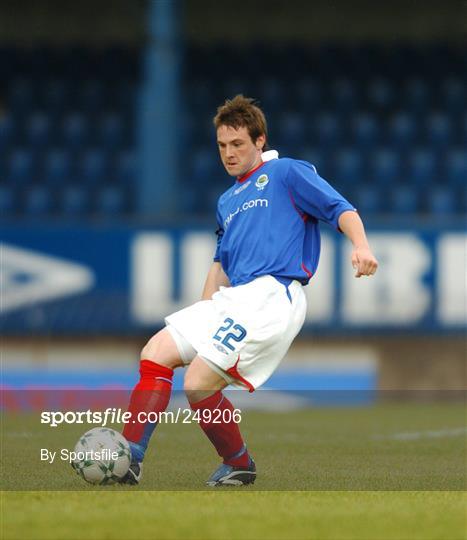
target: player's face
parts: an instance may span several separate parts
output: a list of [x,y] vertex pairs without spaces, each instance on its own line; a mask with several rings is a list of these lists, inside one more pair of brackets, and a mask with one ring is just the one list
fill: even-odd
[[253,142],[246,127],[241,127],[237,129],[230,126],[221,125],[217,131],[217,139],[221,160],[229,175],[234,176],[242,176],[260,164],[262,149],[265,143],[265,139],[264,135],[260,136],[255,142]]

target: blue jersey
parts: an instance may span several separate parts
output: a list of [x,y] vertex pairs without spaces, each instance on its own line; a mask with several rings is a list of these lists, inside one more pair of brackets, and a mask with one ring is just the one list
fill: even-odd
[[353,206],[317,174],[315,167],[307,162],[287,158],[266,160],[247,175],[240,179],[219,198],[217,209],[218,237],[214,260],[219,261],[233,286],[247,283],[258,277],[269,274],[284,282],[296,279],[305,285],[317,270],[320,252],[319,219],[338,229],[338,217],[345,211],[355,211]]

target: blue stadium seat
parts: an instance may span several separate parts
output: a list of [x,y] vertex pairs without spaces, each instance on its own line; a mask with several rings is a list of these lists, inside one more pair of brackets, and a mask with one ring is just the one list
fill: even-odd
[[96,199],[96,209],[99,216],[113,217],[117,217],[125,212],[127,199],[125,193],[121,187],[113,185],[108,185],[98,191]]
[[417,124],[414,118],[408,112],[399,112],[390,118],[387,133],[387,140],[392,147],[399,149],[406,149],[417,140]]
[[467,150],[463,149],[454,149],[449,151],[446,157],[445,164],[445,170],[448,181],[453,186],[461,186],[467,184]]
[[16,194],[14,189],[11,185],[1,184],[0,187],[0,217],[8,217],[15,214],[17,212],[16,201]]
[[35,175],[34,159],[32,153],[25,149],[17,149],[11,153],[8,166],[8,183],[14,186],[18,186],[28,184],[34,180],[33,176]]
[[24,210],[27,215],[32,216],[43,216],[49,214],[53,211],[54,201],[50,190],[43,186],[33,186],[26,191],[24,197]]
[[360,214],[365,218],[367,216],[374,216],[381,213],[385,210],[383,202],[383,196],[382,191],[375,186],[371,185],[362,185],[355,190],[352,200]]
[[108,150],[116,150],[122,145],[124,138],[124,125],[121,116],[116,113],[109,113],[100,119],[98,128],[99,136],[99,143]]
[[51,130],[50,121],[47,115],[42,112],[35,112],[28,119],[26,127],[26,136],[28,144],[33,148],[40,149],[45,147],[51,143]]
[[301,78],[296,81],[294,89],[295,100],[300,110],[305,112],[318,111],[322,103],[322,87],[314,79],[306,78]]
[[437,186],[428,192],[427,208],[431,215],[438,217],[445,217],[453,215],[457,212],[456,195],[453,189],[442,186]]
[[138,176],[137,167],[137,157],[135,154],[135,152],[127,150],[119,153],[116,158],[115,169],[115,178],[118,184],[125,186],[134,186]]
[[106,100],[105,96],[106,94],[104,86],[102,82],[98,80],[89,80],[84,82],[79,90],[78,101],[77,106],[87,114],[92,114],[101,113],[103,108],[106,106]]
[[334,175],[337,181],[342,185],[346,185],[355,186],[362,182],[364,178],[364,171],[362,155],[359,151],[351,148],[344,148],[337,153],[335,157],[335,168]]
[[89,190],[81,186],[75,185],[67,185],[62,191],[61,195],[60,208],[61,212],[67,216],[81,216],[90,212],[90,198]]
[[63,120],[62,135],[64,143],[73,150],[81,150],[84,146],[89,144],[89,128],[87,118],[81,113],[75,112],[67,115]]
[[282,81],[278,79],[272,79],[268,78],[263,80],[259,83],[259,89],[260,95],[257,97],[266,111],[275,111],[279,110],[284,102],[284,89]]
[[337,115],[330,113],[323,113],[312,119],[310,123],[313,127],[314,137],[316,137],[316,141],[320,144],[327,147],[327,148],[335,146],[342,140],[342,133],[341,124]]
[[281,115],[279,123],[280,127],[280,131],[277,136],[280,136],[280,143],[286,145],[297,145],[303,143],[306,133],[305,119],[299,113],[293,112],[286,112]]
[[207,147],[202,147],[193,152],[190,167],[190,176],[192,181],[200,185],[207,185],[211,184],[216,170],[217,160],[218,159],[211,149]]
[[413,215],[420,210],[420,201],[417,189],[409,185],[404,185],[400,186],[395,186],[390,189],[390,211],[396,215]]
[[297,158],[308,162],[314,165],[320,175],[326,177],[326,174],[329,174],[327,154],[319,148],[309,146],[305,146],[297,149]]
[[426,128],[427,142],[436,147],[447,147],[451,143],[452,135],[452,126],[449,116],[443,113],[432,113],[427,119],[427,123]]
[[69,152],[59,149],[51,149],[46,155],[44,159],[44,173],[45,181],[51,186],[61,186],[71,181],[73,175],[71,158]]
[[343,113],[347,113],[354,110],[357,105],[357,91],[355,83],[348,79],[338,79],[332,83],[331,93],[333,104],[333,108],[336,108]]
[[373,107],[380,109],[386,109],[392,106],[394,101],[394,90],[392,84],[388,81],[384,79],[378,78],[370,81],[367,90],[368,103]]
[[387,185],[399,181],[402,173],[401,168],[401,162],[399,154],[391,150],[383,149],[374,153],[371,159],[371,172],[373,181],[380,185]]
[[353,142],[361,147],[366,148],[372,147],[378,143],[381,131],[374,116],[367,113],[358,113],[351,118],[351,140]]
[[109,164],[107,155],[101,149],[93,149],[86,152],[82,157],[80,167],[81,178],[84,183],[88,185],[95,186],[106,183],[109,175]]
[[63,113],[66,108],[70,105],[71,98],[70,97],[71,92],[65,81],[60,79],[56,79],[45,83],[42,89],[42,97],[41,104],[45,111],[51,116],[56,116]]
[[438,178],[439,173],[438,168],[437,157],[432,151],[425,148],[420,148],[413,151],[408,158],[408,177],[413,185],[421,187],[427,187],[435,182]]
[[444,80],[441,84],[441,98],[442,100],[441,105],[443,109],[448,111],[452,114],[458,114],[464,111],[467,98],[466,91],[466,82],[457,77],[451,77]]
[[412,78],[406,82],[404,90],[403,102],[408,109],[417,112],[422,112],[429,108],[431,101],[431,96],[428,83],[422,79],[418,78]]

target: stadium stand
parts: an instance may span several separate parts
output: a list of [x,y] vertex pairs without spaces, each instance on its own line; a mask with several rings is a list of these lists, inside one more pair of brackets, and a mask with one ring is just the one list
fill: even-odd
[[[184,122],[187,155],[181,180],[185,193],[180,199],[180,213],[210,214],[217,194],[228,183],[215,151],[211,115],[224,98],[240,92],[258,97],[270,121],[270,144],[282,153],[314,162],[320,173],[348,196],[357,207],[373,216],[382,213],[441,216],[458,215],[465,211],[466,148],[467,126],[464,48],[440,43],[422,46],[410,44],[302,47],[296,44],[277,47],[246,46],[242,48],[224,45],[215,50],[204,46],[189,46],[186,52],[184,90],[187,113]],[[22,49],[4,46],[0,51],[0,66],[6,82],[0,90],[0,207],[3,216],[40,216],[57,215],[74,217],[128,215],[137,214],[138,166],[136,143],[138,89],[141,79],[140,51],[115,47],[97,51],[83,47]],[[207,197],[199,193],[192,184],[208,187]],[[227,74],[224,65],[233,66]]]

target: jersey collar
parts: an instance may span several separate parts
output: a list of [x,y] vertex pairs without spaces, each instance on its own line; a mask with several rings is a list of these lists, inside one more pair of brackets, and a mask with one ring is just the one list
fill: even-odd
[[241,177],[237,177],[237,182],[242,183],[246,180],[260,168],[267,162],[274,159],[278,159],[279,153],[275,150],[269,150],[262,153],[261,156],[261,160],[260,164],[250,171]]

